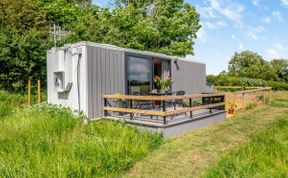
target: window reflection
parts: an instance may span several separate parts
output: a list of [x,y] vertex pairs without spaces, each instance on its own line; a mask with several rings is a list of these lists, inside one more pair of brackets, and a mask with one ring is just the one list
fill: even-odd
[[128,83],[128,93],[131,94],[135,93],[136,92],[142,93],[146,93],[150,92],[151,80],[151,64],[149,59],[131,56],[129,56],[128,59],[128,77],[127,75]]

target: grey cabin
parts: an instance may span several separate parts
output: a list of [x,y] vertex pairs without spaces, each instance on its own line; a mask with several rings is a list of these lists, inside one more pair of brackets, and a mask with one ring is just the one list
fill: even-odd
[[73,44],[67,44],[59,48],[53,48],[47,52],[47,79],[48,103],[60,105],[76,110],[81,111],[91,118],[102,118],[104,113],[103,108],[104,104],[103,95],[119,93],[128,95],[134,92],[146,93],[156,88],[153,79],[156,75],[162,78],[168,76],[172,78],[173,82],[171,88],[171,92],[181,90],[188,94],[204,93],[206,89],[206,78],[205,63],[194,61],[172,56],[151,52],[128,49],[106,44],[100,44],[89,42],[80,42]]

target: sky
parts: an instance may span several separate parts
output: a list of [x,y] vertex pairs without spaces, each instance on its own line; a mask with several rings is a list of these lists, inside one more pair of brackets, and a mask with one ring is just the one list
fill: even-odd
[[[186,58],[200,61],[206,63],[206,70],[207,74],[217,74],[224,70],[227,70],[229,61],[234,54],[246,50],[250,50],[258,53],[266,60],[270,61],[276,58],[283,58],[288,59],[288,0],[185,0],[185,2],[195,6],[198,13],[200,13],[200,22],[202,27],[197,34],[198,38],[195,40],[194,49],[195,56],[187,55]],[[93,0],[93,3],[102,6],[107,6],[110,0]]]

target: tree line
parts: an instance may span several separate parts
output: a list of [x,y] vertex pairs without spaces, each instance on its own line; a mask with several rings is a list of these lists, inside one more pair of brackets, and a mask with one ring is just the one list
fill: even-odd
[[80,41],[88,41],[111,44],[123,47],[164,53],[169,55],[184,56],[188,54],[193,54],[193,48],[194,42],[197,37],[196,32],[200,29],[199,16],[194,7],[181,0],[114,0],[109,7],[101,7],[97,5],[92,5],[91,0],[0,0],[0,87],[5,89],[17,91],[25,90],[26,81],[40,79],[45,85],[46,81],[46,51],[54,46],[52,31],[53,24],[56,24],[69,33],[56,43],[58,47],[66,43],[72,43]]
[[207,75],[207,81],[215,84],[216,85],[232,85],[261,86],[265,86],[269,85],[276,89],[283,89],[288,90],[288,59],[274,59],[269,62],[266,60],[264,60],[262,56],[254,52],[250,51],[242,51],[242,52],[234,54],[229,63],[228,67],[228,71],[223,71],[218,75],[214,76],[214,75]]

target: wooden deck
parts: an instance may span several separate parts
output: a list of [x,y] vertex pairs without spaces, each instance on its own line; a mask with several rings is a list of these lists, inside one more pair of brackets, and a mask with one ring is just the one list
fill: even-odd
[[[105,114],[105,118],[116,120],[124,120],[131,124],[150,127],[151,128],[157,128],[163,129],[174,126],[194,122],[202,118],[208,118],[217,115],[221,115],[221,119],[226,119],[225,102],[225,93],[216,93],[214,94],[196,94],[177,96],[145,96],[123,95],[103,95],[105,105],[103,109]],[[156,103],[162,103],[156,108],[135,108],[135,103],[140,101],[147,101]],[[113,106],[112,103],[123,102],[129,103],[125,107]],[[179,100],[183,102],[187,102],[185,106],[181,106],[173,107],[176,106],[175,102]],[[198,101],[197,105],[192,102]],[[209,123],[209,120],[204,122]]]

